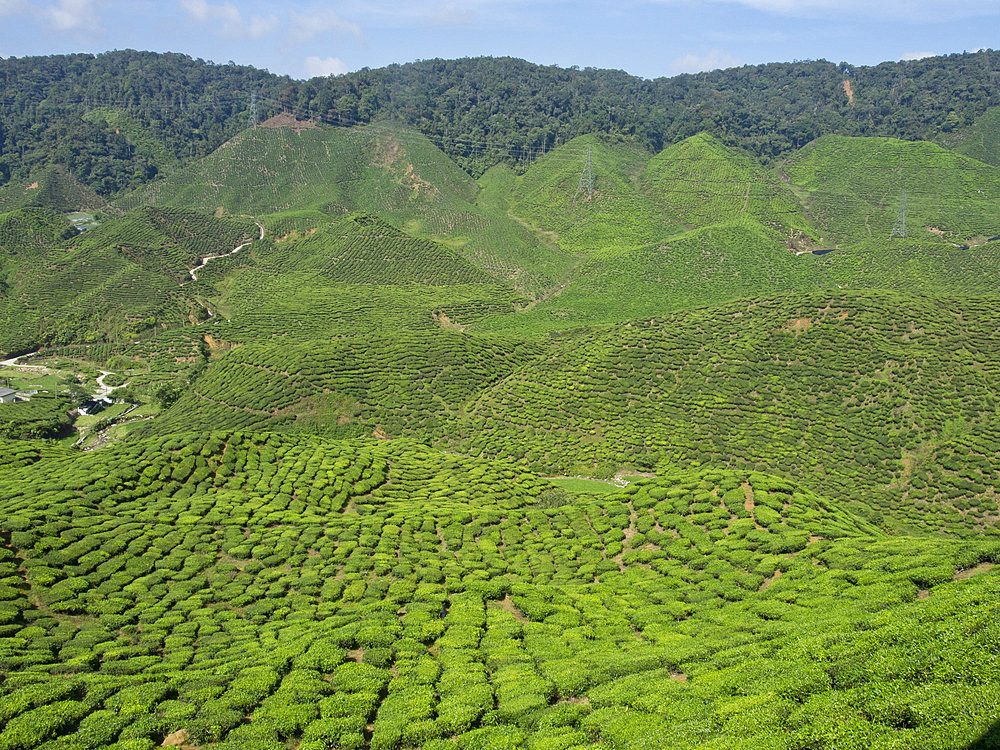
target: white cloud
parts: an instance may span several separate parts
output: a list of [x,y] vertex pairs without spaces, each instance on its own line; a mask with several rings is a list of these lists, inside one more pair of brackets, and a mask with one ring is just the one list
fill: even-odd
[[231,37],[257,39],[275,32],[281,26],[278,18],[273,14],[266,16],[252,15],[245,19],[239,9],[231,1],[215,4],[202,0],[180,0],[180,5],[189,16],[200,23],[215,23],[223,34]]
[[934,57],[938,53],[923,51],[925,52],[908,52],[903,54],[899,59],[902,61],[911,61],[920,60],[929,57]]
[[348,72],[348,67],[340,58],[330,57],[322,58],[318,56],[309,56],[304,61],[304,70],[308,78],[324,76],[341,75]]
[[48,23],[58,31],[86,31],[95,32],[101,29],[94,0],[59,0],[58,2],[43,9],[42,15]]
[[949,0],[945,2],[938,0],[882,0],[875,2],[868,0],[645,0],[649,2],[665,3],[682,7],[694,4],[708,4],[741,5],[763,12],[796,17],[846,17],[850,15],[865,17],[896,18],[903,20],[952,20],[958,17],[967,17],[980,15],[996,16],[998,11],[996,0]]
[[12,15],[22,12],[26,9],[26,4],[21,0],[0,0],[0,17]]
[[672,75],[683,73],[694,73],[738,66],[743,64],[742,60],[722,50],[714,49],[702,54],[688,54],[672,60],[668,65],[666,73]]
[[320,35],[332,32],[340,34],[353,36],[359,39],[363,37],[361,27],[357,24],[346,20],[330,9],[320,10],[300,13],[294,10],[290,11],[290,22],[288,36],[290,42],[299,43],[308,41]]

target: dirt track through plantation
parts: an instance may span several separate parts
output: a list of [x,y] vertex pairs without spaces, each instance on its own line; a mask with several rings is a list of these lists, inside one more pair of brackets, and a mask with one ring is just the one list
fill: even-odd
[[[196,272],[205,267],[209,261],[216,259],[233,255],[237,253],[244,248],[252,244],[256,240],[251,240],[239,245],[229,252],[204,257],[199,265],[189,270],[190,275],[192,280],[197,281],[197,276]],[[259,227],[260,233],[258,240],[263,240],[265,233],[264,226],[255,220],[255,224]]]

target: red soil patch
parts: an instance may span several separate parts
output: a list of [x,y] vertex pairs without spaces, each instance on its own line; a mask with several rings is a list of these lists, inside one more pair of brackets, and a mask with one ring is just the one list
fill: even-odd
[[528,622],[528,619],[516,606],[508,594],[500,603],[501,609],[509,613],[517,620],[521,622]]
[[809,330],[813,324],[812,318],[801,317],[799,318],[791,319],[784,324],[783,329],[793,333],[797,336]]
[[198,750],[198,747],[188,742],[189,738],[187,729],[180,729],[167,736],[163,741],[161,747],[165,748],[170,747],[175,747],[181,750]]
[[771,584],[780,579],[782,572],[780,569],[776,569],[773,576],[764,580],[760,586],[759,591],[763,591],[767,589]]
[[845,92],[848,98],[849,106],[854,106],[854,95],[852,86],[849,80],[845,79],[842,84]]

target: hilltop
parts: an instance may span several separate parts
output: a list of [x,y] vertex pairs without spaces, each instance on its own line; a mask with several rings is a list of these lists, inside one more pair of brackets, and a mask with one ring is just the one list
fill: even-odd
[[[296,118],[347,126],[396,120],[422,131],[476,178],[498,163],[522,170],[526,162],[581,135],[599,132],[635,138],[640,146],[655,152],[705,130],[763,160],[773,161],[825,134],[880,136],[945,142],[975,131],[988,108],[1000,106],[995,80],[1000,53],[987,50],[866,67],[818,60],[756,65],[648,81],[617,70],[567,69],[503,57],[421,61],[300,82],[244,66],[219,65],[173,53],[161,54],[123,50],[103,54],[13,58],[0,61],[0,93],[9,104],[0,117],[0,182],[23,179],[39,168],[56,162],[104,197],[155,181],[183,165],[203,157],[247,127],[252,92],[256,92],[261,120],[290,110]],[[852,99],[845,95],[844,81],[851,84]],[[183,108],[184,117],[163,116]]]

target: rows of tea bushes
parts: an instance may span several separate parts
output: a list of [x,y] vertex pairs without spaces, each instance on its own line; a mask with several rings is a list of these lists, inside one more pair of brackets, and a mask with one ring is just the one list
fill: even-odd
[[323,340],[334,336],[381,335],[400,330],[426,330],[471,326],[490,317],[511,314],[529,301],[509,286],[486,284],[431,286],[412,284],[375,285],[367,284],[326,284],[314,274],[292,274],[276,277],[260,271],[248,270],[235,278],[230,285],[231,301],[228,320],[216,320],[205,332],[219,339],[243,343]]
[[36,171],[26,178],[8,182],[0,188],[0,214],[24,208],[43,208],[62,213],[74,211],[102,209],[106,202],[90,188],[80,184],[62,165],[51,165]]
[[[533,297],[556,284],[570,263],[569,255],[544,242],[493,204],[476,204],[477,184],[423,135],[388,124],[352,128],[307,128],[297,132],[291,127],[259,127],[241,134],[211,155],[172,174],[165,180],[118,199],[119,208],[126,211],[141,205],[171,206],[232,214],[273,215],[313,213],[339,218],[345,213],[368,213],[424,238],[444,241],[500,281],[511,281]],[[358,272],[347,265],[337,277]],[[275,237],[285,237],[290,232],[280,230]]]
[[497,317],[485,322],[482,328],[531,336],[575,326],[617,323],[725,300],[772,294],[776,292],[812,291],[829,286],[812,257],[797,256],[788,250],[782,237],[752,219],[745,218],[711,225],[680,234],[661,244],[644,246],[625,251],[595,252],[582,263],[574,280],[564,292],[519,315]]
[[[19,248],[6,265],[5,295],[0,296],[0,351],[27,352],[42,346],[75,343],[124,341],[162,325],[179,326],[208,318],[208,309],[199,296],[186,293],[179,284],[189,278],[187,271],[207,255],[228,252],[239,243],[259,235],[252,219],[224,220],[179,209],[143,209],[103,223],[98,227],[54,245],[44,254],[34,253],[22,233],[15,232]],[[50,229],[61,225],[49,216]],[[20,213],[6,223],[24,224],[16,218]],[[36,225],[42,218],[33,215]]]
[[200,264],[202,257],[230,252],[237,245],[259,237],[258,229],[250,218],[238,217],[224,219],[186,209],[166,208],[142,208],[118,218],[103,222],[96,228],[83,233],[74,245],[78,250],[117,247],[128,260],[149,269],[163,274],[180,283],[189,280],[188,270]]
[[26,208],[0,214],[0,269],[8,262],[4,256],[12,256],[11,261],[20,258],[37,258],[52,248],[76,235],[76,231],[65,218],[50,209],[42,208]]
[[62,437],[69,431],[70,425],[69,411],[74,407],[67,397],[39,393],[27,401],[0,404],[0,438],[27,440]]
[[205,429],[224,426],[319,430],[324,433],[354,423],[353,434],[377,431],[389,436],[414,435],[441,443],[449,437],[448,422],[475,393],[507,376],[540,351],[537,345],[474,337],[462,333],[441,331],[434,333],[400,333],[390,338],[371,336],[364,338],[338,338],[324,343],[250,344],[239,347],[215,362],[169,412],[149,427],[160,434],[187,429]]
[[838,504],[772,476],[747,472],[689,471],[637,482],[616,494],[569,499],[546,481],[513,465],[442,454],[408,441],[342,443],[314,438],[228,433],[174,435],[85,454],[45,452],[0,471],[0,662],[0,748],[155,748],[169,735],[196,746],[283,748],[538,747],[737,747],[794,737],[798,747],[840,748],[845,738],[938,749],[971,742],[995,719],[1000,667],[995,653],[997,544],[888,538]]
[[314,271],[322,281],[358,284],[384,284],[415,283],[431,285],[488,283],[494,280],[491,275],[474,266],[457,252],[443,244],[411,237],[375,216],[364,214],[333,223],[316,230],[309,230],[302,239],[287,235],[270,254],[269,261],[275,264],[279,251],[284,257],[284,266],[294,265],[304,271]]
[[905,190],[907,197],[907,236],[931,240],[935,235],[959,245],[982,241],[1000,234],[1000,212],[997,208],[997,198],[1000,194],[1000,169],[926,142],[908,142],[887,138],[852,138],[837,136],[824,136],[796,153],[785,167],[791,183],[802,191],[813,218],[832,238],[844,244],[870,239],[889,240]]
[[[919,504],[899,502],[909,484],[911,459],[949,441],[948,424],[993,425],[997,411],[995,302],[981,299],[929,298],[878,293],[820,293],[790,297],[759,298],[642,321],[568,340],[555,355],[533,360],[507,380],[484,392],[470,409],[457,444],[478,455],[509,457],[541,470],[570,473],[613,472],[628,462],[636,466],[707,464],[751,467],[783,474],[826,494],[874,506],[890,521],[916,528],[944,530],[955,526],[954,493],[932,493]],[[995,501],[987,499],[976,507],[962,508],[966,528],[994,533]],[[983,460],[958,449],[951,462],[960,475]],[[989,472],[978,484],[985,488]]]
[[643,185],[649,196],[660,209],[684,225],[703,226],[742,217],[751,218],[767,227],[784,241],[809,244],[816,241],[820,235],[803,215],[801,204],[795,195],[751,158],[733,151],[709,134],[702,133],[666,148],[650,160],[643,173]]

